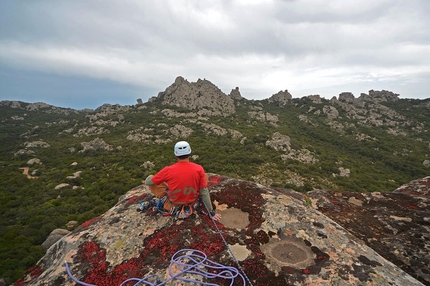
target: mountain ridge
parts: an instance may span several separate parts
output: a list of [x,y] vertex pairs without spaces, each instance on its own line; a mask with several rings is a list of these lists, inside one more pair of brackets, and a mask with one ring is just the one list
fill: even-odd
[[140,184],[142,179],[174,161],[172,150],[175,140],[187,140],[194,147],[192,160],[204,166],[206,171],[275,188],[289,189],[304,193],[314,190],[327,190],[358,193],[391,192],[403,184],[428,176],[430,165],[430,136],[429,132],[430,100],[403,99],[397,94],[387,91],[371,91],[356,98],[351,93],[343,93],[329,100],[313,95],[301,98],[293,98],[286,89],[263,100],[248,100],[240,95],[239,88],[233,89],[230,94],[223,93],[207,79],[194,83],[178,78],[171,86],[152,99],[129,106],[105,104],[94,110],[76,110],[56,107],[41,103],[28,103],[13,101],[0,101],[0,157],[1,177],[0,194],[4,198],[1,202],[1,219],[3,223],[0,234],[4,242],[1,260],[10,262],[0,262],[0,277],[16,279],[46,252],[40,246],[55,228],[74,230],[79,225],[108,211],[125,192]]

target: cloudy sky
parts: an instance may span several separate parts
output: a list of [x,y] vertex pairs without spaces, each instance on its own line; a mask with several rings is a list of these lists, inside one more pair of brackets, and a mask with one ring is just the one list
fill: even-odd
[[430,98],[430,0],[186,0],[120,0],[116,1],[72,0],[2,0],[0,4],[0,100],[18,100],[28,102],[44,102],[61,107],[84,108],[96,108],[105,103],[127,105],[135,104],[138,97],[144,101],[170,86],[179,75],[191,82],[206,78],[227,94],[237,87],[246,99],[264,99],[281,90],[287,89],[295,98],[316,94],[329,99],[347,90],[357,96],[370,90],[389,90],[400,94],[401,98]]

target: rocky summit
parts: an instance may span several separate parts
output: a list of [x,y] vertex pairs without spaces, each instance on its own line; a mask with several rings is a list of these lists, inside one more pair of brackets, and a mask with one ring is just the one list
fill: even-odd
[[391,193],[339,193],[328,191],[314,191],[304,194],[289,190],[269,187],[247,181],[210,174],[209,183],[211,196],[215,209],[224,216],[217,224],[201,211],[185,220],[178,220],[170,216],[163,216],[151,209],[146,212],[137,212],[140,202],[151,200],[152,196],[147,187],[142,185],[132,189],[112,208],[102,215],[81,225],[49,248],[45,256],[14,285],[76,285],[77,280],[84,285],[126,285],[127,279],[136,278],[133,283],[141,279],[157,285],[167,281],[171,285],[195,285],[199,283],[214,283],[220,285],[417,285],[430,284],[430,278],[428,270],[430,248],[429,241],[429,196],[430,176],[413,182]]

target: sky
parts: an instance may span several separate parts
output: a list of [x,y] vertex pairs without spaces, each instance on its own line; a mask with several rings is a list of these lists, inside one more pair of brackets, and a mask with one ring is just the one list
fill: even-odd
[[43,102],[57,106],[79,109],[89,108],[94,109],[105,103],[111,104],[132,105],[140,98],[145,102],[172,84],[179,75],[191,82],[206,78],[227,94],[238,86],[243,97],[256,100],[265,99],[282,90],[288,90],[294,98],[317,94],[329,100],[343,92],[351,92],[357,97],[371,90],[387,90],[400,94],[400,98],[430,98],[430,0],[169,0],[32,0],[1,0],[0,5],[0,100],[17,100],[27,102]]

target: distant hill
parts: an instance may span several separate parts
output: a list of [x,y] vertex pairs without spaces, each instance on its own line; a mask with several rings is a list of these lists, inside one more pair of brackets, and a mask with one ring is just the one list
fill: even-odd
[[172,150],[175,141],[184,140],[190,142],[193,152],[192,160],[203,165],[206,171],[262,184],[268,186],[304,192],[315,190],[329,190],[355,192],[389,192],[406,183],[430,175],[430,100],[401,99],[399,95],[389,91],[370,91],[357,97],[347,92],[328,100],[315,95],[294,99],[286,89],[264,100],[248,100],[242,97],[238,88],[226,94],[208,80],[188,81],[179,76],[173,84],[145,103],[138,101],[137,105],[127,106],[105,104],[94,110],[76,110],[56,107],[42,103],[29,103],[14,101],[0,101],[0,175],[1,181],[0,276],[9,282],[16,280],[46,252],[41,246],[51,231],[58,228],[73,229],[83,222],[98,216],[113,206],[121,195],[137,185],[148,175],[175,161]]

